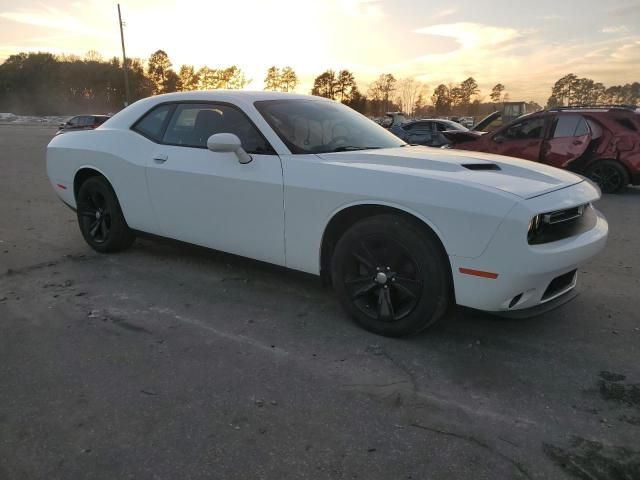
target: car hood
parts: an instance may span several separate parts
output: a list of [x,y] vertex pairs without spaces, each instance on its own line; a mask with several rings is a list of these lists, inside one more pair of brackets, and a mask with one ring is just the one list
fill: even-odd
[[419,176],[491,188],[526,199],[535,197],[582,182],[583,178],[572,173],[535,162],[491,154],[469,151],[406,146],[397,148],[318,154],[320,158],[333,164],[353,168],[358,168],[405,175]]

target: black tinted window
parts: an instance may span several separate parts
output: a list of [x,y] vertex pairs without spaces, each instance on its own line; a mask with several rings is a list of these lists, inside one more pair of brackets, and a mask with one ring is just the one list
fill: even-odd
[[173,107],[172,105],[162,105],[153,109],[149,112],[140,120],[136,124],[133,128],[134,130],[151,139],[159,141],[162,134],[162,130],[167,116]]
[[72,126],[78,126],[81,117],[72,117],[68,122],[69,125]]
[[177,107],[169,123],[163,139],[163,143],[184,146],[205,148],[207,140],[211,135],[219,133],[231,133],[237,135],[241,142],[243,147],[248,153],[265,154],[272,153],[270,146],[245,115],[237,109],[226,105],[210,104],[182,104]]
[[557,138],[579,136],[588,135],[589,130],[584,118],[578,115],[558,115],[554,121],[553,138]]
[[537,139],[542,137],[544,129],[544,118],[535,118],[521,122],[520,122],[510,127],[500,135],[507,140],[516,140]]
[[414,134],[421,134],[428,133],[432,131],[432,127],[430,123],[428,122],[418,122],[420,123],[415,123],[408,126],[404,129],[407,131]]

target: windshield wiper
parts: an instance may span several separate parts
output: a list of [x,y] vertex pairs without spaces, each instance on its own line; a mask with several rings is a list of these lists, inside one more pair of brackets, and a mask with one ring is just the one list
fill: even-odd
[[333,149],[325,153],[343,152],[348,151],[350,151],[369,150],[370,149],[379,149],[383,147],[366,147],[368,146],[360,147],[348,145],[346,146],[340,146]]

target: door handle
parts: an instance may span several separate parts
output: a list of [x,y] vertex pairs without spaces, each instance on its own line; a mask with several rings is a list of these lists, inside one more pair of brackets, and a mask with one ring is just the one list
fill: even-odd
[[164,154],[158,154],[153,157],[154,162],[159,163],[163,163],[167,161],[168,159],[168,155]]
[[581,145],[583,142],[579,140],[575,140],[574,142],[573,140],[573,145]]

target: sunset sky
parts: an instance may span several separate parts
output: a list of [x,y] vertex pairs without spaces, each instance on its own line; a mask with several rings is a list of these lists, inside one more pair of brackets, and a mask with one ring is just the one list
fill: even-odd
[[[302,79],[299,91],[308,91],[313,78],[327,68],[353,70],[362,91],[380,73],[392,72],[397,78],[413,77],[428,84],[431,90],[439,83],[459,82],[469,76],[475,77],[486,96],[497,81],[505,84],[512,100],[533,100],[546,103],[552,83],[561,76],[570,72],[611,85],[640,80],[640,0],[538,0],[531,2],[508,0],[257,0],[206,1],[122,0],[128,55],[145,58],[158,49],[165,49],[176,67],[183,63],[220,67],[238,64],[252,81],[248,88],[261,89],[266,70],[271,65],[292,66]],[[90,49],[97,50],[105,57],[121,55],[116,3],[102,0],[69,1],[65,0],[0,0],[0,62],[10,55],[23,51],[44,51],[82,55]]]

